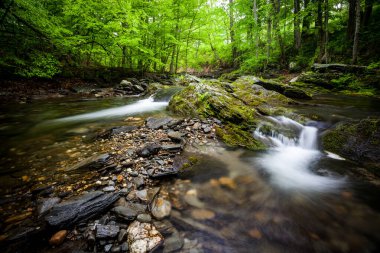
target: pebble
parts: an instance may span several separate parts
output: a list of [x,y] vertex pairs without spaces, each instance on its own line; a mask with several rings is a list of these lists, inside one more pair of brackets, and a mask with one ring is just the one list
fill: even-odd
[[140,214],[137,216],[137,220],[143,223],[147,223],[151,222],[152,218],[149,214]]
[[66,230],[62,230],[57,232],[50,238],[49,243],[49,244],[53,246],[57,246],[61,244],[62,244],[66,237],[68,231]]
[[196,209],[191,211],[191,215],[194,219],[201,220],[213,219],[215,217],[215,213],[209,210],[203,209]]
[[113,225],[97,225],[96,228],[96,238],[104,239],[105,238],[115,238],[119,232],[120,230],[119,226]]
[[128,233],[126,229],[121,229],[118,235],[118,242],[123,242],[127,239]]
[[105,192],[111,192],[115,191],[115,187],[113,186],[106,186],[108,187],[104,187],[103,190]]
[[154,217],[159,220],[164,218],[170,215],[171,209],[171,203],[161,197],[157,197],[153,202],[151,208],[151,212]]
[[106,252],[110,252],[111,248],[112,248],[112,244],[108,244],[104,246],[104,251]]

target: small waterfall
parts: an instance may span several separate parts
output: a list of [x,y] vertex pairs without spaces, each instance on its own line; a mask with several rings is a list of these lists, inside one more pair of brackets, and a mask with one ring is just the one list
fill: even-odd
[[317,149],[317,135],[318,129],[314,127],[307,126],[303,127],[303,128],[299,138],[299,147],[306,149],[310,149],[315,150]]
[[271,181],[276,185],[282,188],[303,190],[310,191],[323,191],[330,190],[337,187],[343,181],[338,179],[330,177],[317,175],[311,170],[314,164],[322,157],[323,153],[318,150],[318,129],[311,126],[305,126],[291,119],[282,116],[280,117],[269,117],[270,121],[283,130],[289,130],[297,134],[295,138],[288,137],[278,131],[274,131],[266,132],[262,131],[263,125],[258,127],[254,132],[254,136],[262,141],[272,147],[262,156],[258,159],[259,165],[271,175]]

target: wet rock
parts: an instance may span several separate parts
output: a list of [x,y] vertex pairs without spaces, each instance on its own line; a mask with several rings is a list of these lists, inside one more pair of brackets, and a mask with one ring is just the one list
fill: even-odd
[[145,181],[143,177],[139,176],[141,177],[137,177],[133,179],[133,183],[136,187],[136,189],[139,189],[145,185]]
[[158,221],[154,221],[154,225],[161,234],[165,236],[165,237],[170,235],[176,231],[173,225],[169,220],[165,219],[164,220]]
[[128,233],[126,229],[121,229],[118,235],[118,242],[123,242],[127,240]]
[[106,165],[106,163],[110,156],[109,154],[103,154],[99,155],[95,155],[84,160],[66,169],[66,171],[81,170],[86,170],[99,169]]
[[207,134],[211,132],[211,128],[209,127],[207,127],[203,129],[204,133],[205,133]]
[[116,215],[118,217],[128,221],[133,220],[136,218],[137,214],[138,214],[136,210],[123,206],[118,206],[112,209],[112,210]]
[[144,190],[136,191],[136,197],[142,201],[145,202],[149,201],[148,200],[147,193],[147,189],[142,189]]
[[145,203],[149,204],[154,198],[156,196],[160,189],[159,187],[154,187],[154,188],[139,190],[141,191],[136,191],[136,195],[138,199],[139,199]]
[[167,125],[174,120],[174,119],[170,117],[158,118],[150,118],[152,117],[148,118],[146,122],[146,126],[151,129],[157,129],[161,128],[165,125]]
[[152,203],[151,208],[151,212],[154,217],[159,220],[164,218],[170,215],[171,209],[171,203],[161,197],[157,197]]
[[148,170],[148,175],[153,178],[157,178],[169,176],[178,174],[179,171],[178,168],[172,167],[160,167],[162,168],[153,169],[149,171]]
[[148,157],[154,155],[156,155],[161,149],[161,145],[154,143],[150,143],[146,145],[141,149],[137,151],[137,154],[142,157]]
[[112,248],[112,244],[108,244],[104,246],[104,251],[106,252],[110,252],[111,248]]
[[204,208],[205,204],[199,200],[197,191],[196,189],[192,189],[187,191],[184,197],[185,202],[189,205],[195,207],[200,208]]
[[105,131],[98,134],[97,137],[97,138],[108,139],[115,135],[118,135],[122,133],[129,133],[137,129],[139,127],[135,126],[122,126],[120,127],[116,127],[106,130]]
[[164,248],[163,252],[166,253],[175,252],[179,250],[183,247],[184,243],[184,241],[182,237],[180,236],[178,231],[175,231],[172,235],[166,238],[165,239],[164,244]]
[[185,134],[178,131],[169,131],[168,133],[168,137],[172,139],[174,141],[181,142],[183,139],[183,137]]
[[113,225],[97,225],[96,228],[96,238],[100,239],[109,238],[115,238],[118,234],[120,230],[119,226]]
[[86,221],[102,212],[116,201],[119,197],[119,193],[109,193],[107,194],[100,191],[93,191],[95,192],[90,192],[60,203],[52,208],[51,212],[44,218],[50,226],[59,227],[69,227],[74,225],[82,221]]
[[152,218],[149,214],[140,214],[137,216],[137,220],[143,223],[147,223],[151,222]]
[[129,249],[131,253],[143,253],[150,252],[160,246],[163,242],[163,237],[156,229],[152,224],[148,223],[141,223],[135,220],[128,228],[128,239]]
[[5,224],[8,224],[18,222],[26,219],[32,215],[32,212],[24,212],[26,213],[18,214],[19,215],[14,215],[10,217],[5,220]]
[[194,219],[201,220],[213,219],[215,217],[215,213],[209,210],[203,209],[196,209],[191,211],[191,215]]
[[104,192],[111,192],[115,191],[115,187],[113,186],[108,186],[102,189]]
[[121,252],[128,252],[129,248],[128,242],[125,242],[121,244]]
[[112,210],[116,215],[118,217],[125,220],[134,220],[138,214],[145,213],[147,206],[142,204],[136,203],[129,203],[129,201],[126,205],[122,206],[118,206],[112,209]]
[[323,134],[322,141],[324,149],[335,153],[345,158],[378,168],[380,168],[380,151],[379,147],[380,143],[380,118],[375,118],[373,119],[364,119],[360,121],[352,121],[340,123],[330,130]]
[[66,230],[62,230],[57,232],[50,238],[49,243],[49,244],[53,246],[57,246],[61,244],[62,244],[66,237],[68,231]]
[[61,199],[57,197],[53,197],[55,198],[48,198],[39,200],[40,204],[41,203],[38,207],[37,211],[38,213],[38,217],[41,217],[47,213],[50,209],[61,201]]
[[163,145],[161,146],[162,150],[163,150],[171,152],[177,152],[183,149],[182,144],[165,144],[167,145]]
[[233,190],[234,190],[238,187],[237,186],[234,180],[230,178],[226,177],[223,177],[219,178],[219,181],[220,185],[224,186]]

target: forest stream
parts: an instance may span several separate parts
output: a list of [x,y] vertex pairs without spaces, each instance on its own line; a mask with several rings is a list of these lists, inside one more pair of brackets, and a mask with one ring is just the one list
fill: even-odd
[[[169,252],[378,252],[380,248],[380,229],[379,180],[364,172],[361,166],[321,148],[320,133],[333,124],[347,118],[360,119],[372,115],[380,115],[380,100],[373,98],[355,98],[339,95],[319,95],[292,108],[298,113],[308,118],[319,118],[314,121],[299,122],[284,116],[266,116],[267,120],[285,131],[267,132],[259,125],[251,134],[269,146],[268,150],[258,151],[227,147],[215,138],[213,126],[221,123],[217,121],[190,119],[175,123],[163,123],[160,130],[139,129],[152,119],[167,119],[176,116],[166,110],[170,96],[181,88],[174,87],[160,91],[151,97],[139,98],[56,99],[36,101],[29,104],[2,104],[0,134],[2,140],[0,180],[2,218],[7,220],[1,227],[3,241],[5,236],[14,237],[4,252],[21,252],[27,248],[31,252],[123,252],[127,247],[121,234],[127,227],[120,217],[130,221],[134,219],[115,211],[101,214],[73,226],[56,228],[70,229],[66,242],[56,248],[49,248],[47,241],[56,230],[50,228],[40,233],[41,223],[34,218],[25,223],[24,219],[31,216],[38,196],[48,200],[53,191],[60,199],[69,198],[73,194],[99,189],[109,194],[118,189],[129,201],[147,204],[156,220],[152,223],[165,238],[165,242],[158,250]],[[172,140],[183,138],[167,133],[171,129],[188,132],[186,147],[180,157],[178,151],[170,151],[176,144],[167,144],[168,153],[159,153],[159,158],[147,158],[138,151],[140,158],[132,155],[131,149],[123,149],[119,138],[143,145],[149,143],[150,138],[161,138],[161,143],[168,142],[166,132]],[[119,165],[108,164],[103,171],[66,169],[86,157],[97,156],[110,149],[112,158],[125,153],[135,158],[123,160]],[[164,178],[157,181],[145,181],[149,188],[143,188],[145,175],[158,176],[148,169],[154,163],[165,165],[180,163],[182,168],[177,176]],[[159,186],[164,208],[158,212],[165,212],[165,204],[169,201],[170,216],[164,220],[154,210],[160,208],[157,199],[151,200],[150,192],[158,191]],[[152,217],[144,212],[136,217],[142,222],[151,222]],[[139,174],[129,169],[123,174],[122,168],[130,168],[130,163],[139,166]],[[91,244],[91,228],[98,226],[96,233],[96,244]],[[152,236],[146,247],[155,240],[162,241],[162,237]],[[114,134],[124,137],[112,137],[112,131],[117,131],[120,126],[127,127]],[[291,129],[296,135],[289,137],[283,133]],[[134,238],[128,237],[129,248],[135,243]],[[21,245],[16,242],[21,238],[27,239]],[[106,231],[104,237],[99,231],[100,227]],[[146,152],[154,152],[148,147]]]

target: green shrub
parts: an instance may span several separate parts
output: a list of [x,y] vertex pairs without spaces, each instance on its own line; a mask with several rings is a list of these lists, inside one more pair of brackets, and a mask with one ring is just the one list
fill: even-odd
[[17,74],[18,74],[25,77],[32,77],[51,78],[55,75],[61,72],[59,61],[53,56],[54,55],[47,53],[35,52],[30,55],[30,60],[29,64],[27,64],[20,66],[17,72]]

